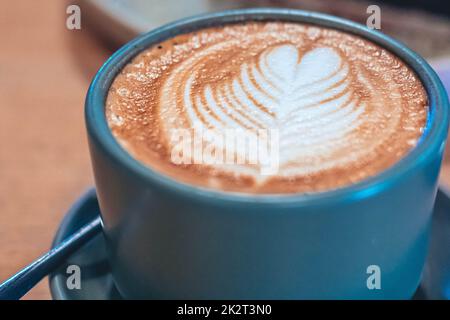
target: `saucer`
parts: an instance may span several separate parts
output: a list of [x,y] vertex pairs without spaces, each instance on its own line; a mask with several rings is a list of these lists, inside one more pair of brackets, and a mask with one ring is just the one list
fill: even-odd
[[[104,235],[100,233],[92,239],[70,257],[53,273],[49,275],[49,281],[52,298],[56,300],[105,300],[122,299],[116,289],[112,277],[106,255]],[[65,238],[97,216],[100,212],[95,190],[91,188],[74,203],[65,216],[60,225],[52,244],[52,248],[62,242]],[[80,288],[69,289],[67,282],[72,273],[68,272],[68,266],[75,265],[79,267],[81,271],[81,275]]]
[[[105,242],[103,234],[99,234],[91,240],[62,264],[60,268],[49,276],[50,289],[53,299],[60,300],[113,300],[122,299],[114,284],[109,265],[107,260]],[[436,299],[450,299],[450,191],[440,188],[437,195],[433,214],[432,231],[428,258],[424,269],[421,284],[413,298],[421,300]],[[90,189],[74,203],[62,221],[53,242],[52,248],[62,242],[66,237],[97,216],[100,213],[95,190]],[[80,287],[73,288],[73,269],[68,267],[73,265],[78,266],[81,271]]]

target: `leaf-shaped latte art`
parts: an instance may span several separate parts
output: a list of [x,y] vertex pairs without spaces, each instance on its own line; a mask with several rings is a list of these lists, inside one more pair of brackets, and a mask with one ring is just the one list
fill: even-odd
[[[210,84],[206,84],[200,91],[196,85],[196,72],[187,72],[196,62],[196,57],[179,67],[180,72],[175,71],[172,77],[176,78],[184,76],[187,80],[183,85],[181,97],[173,104],[168,104],[161,115],[161,119],[169,119],[181,114],[186,113],[186,127],[202,126],[221,132],[226,129],[241,129],[245,130],[274,129],[279,131],[280,172],[292,170],[296,173],[308,173],[333,163],[309,164],[317,158],[341,148],[343,143],[348,143],[345,136],[359,126],[362,120],[360,116],[364,111],[364,105],[359,100],[352,87],[352,79],[349,66],[334,49],[321,47],[302,53],[294,45],[286,44],[266,49],[253,61],[242,63],[237,76]],[[171,101],[172,83],[173,79],[169,79],[161,101]],[[166,123],[166,129],[175,128],[170,123]]]

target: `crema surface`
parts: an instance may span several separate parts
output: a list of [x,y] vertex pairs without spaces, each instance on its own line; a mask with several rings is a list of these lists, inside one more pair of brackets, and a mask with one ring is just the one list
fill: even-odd
[[[231,192],[272,194],[320,192],[352,184],[377,174],[393,165],[417,144],[424,130],[428,112],[427,95],[421,83],[413,71],[398,58],[378,45],[357,36],[330,29],[304,24],[280,22],[249,22],[204,29],[177,36],[147,49],[132,60],[115,79],[109,91],[106,104],[107,120],[114,135],[121,145],[135,158],[151,168],[180,182]],[[272,157],[268,161],[276,161],[276,169],[264,174],[262,160],[245,161],[248,149],[239,145],[239,138],[232,144],[226,144],[225,132],[240,133],[251,141],[258,141],[265,129],[272,138]],[[204,157],[186,161],[174,161],[174,152],[180,156],[180,137],[192,147],[191,157],[200,148],[208,148],[209,154],[222,156],[209,161]],[[208,133],[200,143],[195,134],[199,132]]]

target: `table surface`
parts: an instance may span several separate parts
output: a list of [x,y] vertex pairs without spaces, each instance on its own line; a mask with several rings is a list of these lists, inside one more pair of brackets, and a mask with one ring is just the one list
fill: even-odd
[[[2,42],[0,54],[0,97],[1,105],[0,128],[0,209],[0,281],[5,279],[43,253],[48,250],[58,225],[67,209],[76,198],[93,183],[83,118],[83,107],[85,94],[92,76],[111,51],[102,46],[82,24],[82,30],[69,31],[65,28],[66,4],[60,1],[56,6],[54,0],[31,1],[27,0],[14,0],[2,5],[0,12],[0,38]],[[44,280],[26,295],[24,299],[50,299],[48,280]],[[443,179],[450,182],[450,163],[444,162]]]
[[[84,99],[90,80],[98,68],[110,53],[101,46],[84,29],[71,31],[66,28],[66,1],[55,4],[54,0],[31,1],[27,0],[15,0],[3,4],[0,13],[0,37],[2,41],[0,55],[0,100],[1,105],[0,128],[0,234],[0,281],[5,279],[43,253],[48,250],[59,223],[67,209],[78,196],[93,183],[84,125],[83,114]],[[50,299],[48,282],[46,278],[25,297],[32,299]]]

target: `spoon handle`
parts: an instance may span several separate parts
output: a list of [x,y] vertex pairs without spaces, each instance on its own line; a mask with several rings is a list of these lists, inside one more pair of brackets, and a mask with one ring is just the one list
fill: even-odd
[[101,218],[97,217],[85,225],[75,232],[60,244],[49,251],[23,269],[1,284],[0,285],[0,300],[18,300],[32,288],[43,278],[50,273],[58,268],[63,261],[101,231]]

